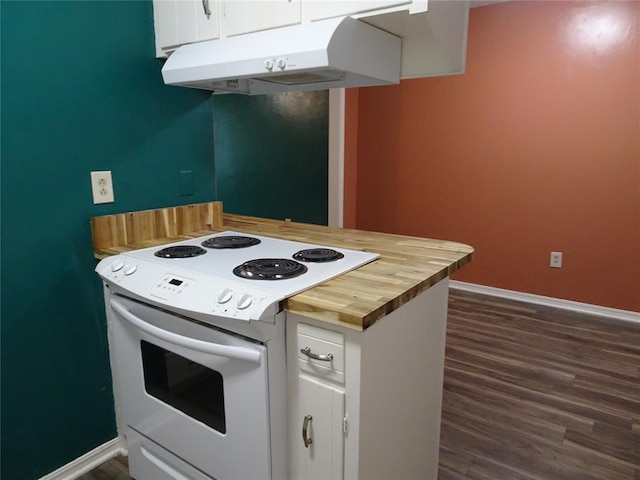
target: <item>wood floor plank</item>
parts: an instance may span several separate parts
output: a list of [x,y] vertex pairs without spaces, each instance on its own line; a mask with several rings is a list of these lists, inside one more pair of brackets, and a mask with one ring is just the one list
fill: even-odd
[[635,434],[632,429],[627,430],[600,422],[596,422],[592,431],[588,432],[582,431],[567,430],[565,437],[565,441],[599,452],[603,453],[633,467],[637,465],[638,458],[640,458],[640,442],[636,432]]
[[[628,359],[612,354],[610,350],[593,350],[591,345],[581,341],[558,339],[552,335],[512,328],[512,326],[498,325],[487,326],[477,322],[470,322],[466,319],[459,322],[451,321],[451,315],[448,330],[452,345],[461,344],[469,347],[474,346],[480,350],[500,352],[512,355],[516,358],[525,358],[535,362],[552,363],[560,367],[571,368],[581,368],[618,376],[624,378],[637,379],[638,365]],[[591,361],[597,359],[597,364]]]
[[473,456],[457,448],[451,449],[441,445],[439,463],[441,470],[445,470],[448,472],[446,478],[464,478],[468,470],[474,459]]
[[490,427],[494,424],[507,425],[519,432],[525,432],[529,434],[559,442],[565,437],[566,427],[558,423],[542,419],[538,416],[531,416],[519,410],[505,407],[510,405],[505,401],[496,402],[486,398],[480,399],[475,399],[460,394],[445,390],[443,397],[444,408],[448,411],[465,411],[470,418],[483,419]]
[[[471,385],[466,380],[458,381],[448,374],[445,378],[445,395],[449,392],[456,392],[492,406],[503,412],[512,412],[513,415],[527,417],[531,417],[532,421],[546,422],[565,429],[571,428],[577,431],[591,431],[595,422],[590,418],[572,413],[558,408],[524,398],[520,395],[511,395],[504,392]],[[443,409],[443,413],[447,411]]]
[[469,470],[468,479],[471,480],[494,480],[498,478],[513,480],[545,480],[545,478],[513,467],[496,462],[488,458],[476,458]]
[[[591,451],[575,448],[571,445],[540,438],[525,432],[520,432],[512,428],[480,421],[467,415],[450,414],[443,418],[443,434],[455,439],[458,448],[463,448],[479,458],[489,458],[495,463],[509,469],[527,472],[530,476],[551,480],[630,480],[634,469],[618,462],[612,462],[610,458],[594,455]],[[472,478],[472,467],[467,475]],[[507,476],[505,480],[512,478]]]
[[532,389],[511,381],[486,375],[485,371],[472,366],[451,362],[452,366],[445,371],[445,376],[455,376],[462,381],[472,382],[485,388],[495,391],[505,392],[512,396],[524,398],[536,403],[540,403],[557,409],[566,411],[582,417],[589,418],[625,428],[630,426],[630,413],[608,406],[590,402],[584,399],[556,393],[551,388],[537,389]]

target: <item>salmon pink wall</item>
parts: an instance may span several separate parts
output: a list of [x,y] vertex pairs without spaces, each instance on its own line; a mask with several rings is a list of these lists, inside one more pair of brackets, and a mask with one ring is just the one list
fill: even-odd
[[[466,74],[462,75],[406,80],[398,86],[363,88],[347,97],[347,118],[357,116],[357,122],[347,123],[346,146],[346,191],[356,191],[355,205],[345,202],[345,218],[355,217],[356,228],[454,240],[475,246],[476,260],[455,275],[456,280],[640,312],[640,46],[638,38],[640,2],[532,2],[516,1],[471,9]],[[564,252],[563,269],[549,268],[550,251]]]

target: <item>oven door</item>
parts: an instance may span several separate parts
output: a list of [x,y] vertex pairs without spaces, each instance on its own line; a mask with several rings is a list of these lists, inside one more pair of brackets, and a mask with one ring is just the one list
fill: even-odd
[[271,472],[269,437],[269,408],[267,364],[267,350],[265,345],[111,294],[109,305],[115,355],[114,376],[121,400],[121,414],[126,424],[200,470],[217,479],[269,479]]

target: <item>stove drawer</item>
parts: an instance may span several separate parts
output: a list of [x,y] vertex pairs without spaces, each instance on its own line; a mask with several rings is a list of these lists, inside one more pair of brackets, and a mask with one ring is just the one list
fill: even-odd
[[345,362],[344,347],[344,336],[340,333],[323,329],[299,322],[297,330],[297,348],[298,362],[300,369],[306,372],[342,383],[344,383],[344,366]]
[[129,427],[126,434],[127,440],[128,456],[129,466],[131,473],[141,480],[147,479],[160,480],[215,480],[211,477],[207,476],[167,450]]

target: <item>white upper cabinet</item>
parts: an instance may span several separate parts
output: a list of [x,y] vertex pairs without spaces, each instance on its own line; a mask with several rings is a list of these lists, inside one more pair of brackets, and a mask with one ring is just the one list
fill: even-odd
[[191,43],[219,38],[219,29],[218,0],[153,0],[156,52],[158,57],[165,56],[170,51],[181,45]]
[[312,21],[341,16],[354,15],[374,11],[383,10],[392,7],[404,6],[412,3],[412,0],[304,0],[303,5],[303,20],[308,20]]
[[401,78],[412,78],[463,73],[465,68],[469,2],[465,0],[153,0],[157,57],[165,57],[178,47],[185,44],[244,34],[253,32],[348,15],[402,38]]
[[221,13],[222,21],[221,32],[223,36],[230,36],[297,24],[301,22],[301,0],[221,0]]

